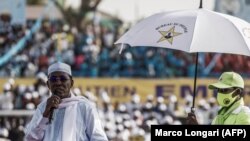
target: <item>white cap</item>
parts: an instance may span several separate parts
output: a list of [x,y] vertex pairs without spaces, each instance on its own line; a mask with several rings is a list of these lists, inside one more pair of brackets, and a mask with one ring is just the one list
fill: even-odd
[[49,66],[48,71],[48,75],[49,75],[54,72],[64,72],[70,75],[71,76],[72,75],[71,71],[71,67],[68,65],[64,63],[60,62],[57,62]]
[[43,72],[39,72],[36,76],[37,79],[40,79],[45,82],[47,81],[47,77],[45,73]]
[[4,90],[9,91],[11,89],[11,85],[9,83],[5,83],[3,87],[4,87]]

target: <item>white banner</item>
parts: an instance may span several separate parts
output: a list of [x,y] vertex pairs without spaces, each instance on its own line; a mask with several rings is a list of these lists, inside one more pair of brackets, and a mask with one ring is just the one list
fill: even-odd
[[9,13],[12,17],[12,21],[10,22],[14,23],[18,23],[25,24],[26,20],[25,16],[26,0],[0,0],[0,14],[3,13]]

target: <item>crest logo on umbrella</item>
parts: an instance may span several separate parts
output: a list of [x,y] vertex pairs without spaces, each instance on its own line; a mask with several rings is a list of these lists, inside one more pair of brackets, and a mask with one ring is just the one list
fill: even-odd
[[158,43],[163,41],[166,40],[172,45],[174,37],[175,37],[182,34],[183,33],[175,32],[175,26],[174,26],[167,31],[159,31],[162,36],[157,42]]

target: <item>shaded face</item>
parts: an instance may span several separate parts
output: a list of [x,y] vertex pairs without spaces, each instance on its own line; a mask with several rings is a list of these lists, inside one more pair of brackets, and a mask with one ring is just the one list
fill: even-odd
[[223,107],[228,107],[234,103],[237,99],[237,97],[235,96],[239,95],[239,91],[238,89],[240,88],[229,88],[225,89],[217,89],[217,100],[219,105]]
[[237,89],[238,88],[230,88],[220,89],[222,88],[218,89],[220,88],[216,89],[217,91],[217,92],[221,93],[226,94],[230,93]]
[[70,76],[66,73],[62,72],[54,72],[50,74],[48,78],[47,85],[50,90],[52,93],[53,94],[58,96],[62,99],[70,96],[70,90],[72,87],[74,83],[74,82]]

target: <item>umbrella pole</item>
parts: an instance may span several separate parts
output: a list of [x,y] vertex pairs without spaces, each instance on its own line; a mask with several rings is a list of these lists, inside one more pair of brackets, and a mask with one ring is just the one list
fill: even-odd
[[199,8],[203,8],[203,2],[204,1],[200,0],[200,3]]
[[193,94],[193,101],[191,109],[192,112],[196,111],[195,110],[195,102],[196,88],[197,72],[198,68],[198,61],[199,55],[197,51],[196,56],[195,60],[196,58],[195,66],[195,76],[194,81]]
[[[195,71],[194,85],[193,90],[193,101],[191,109],[191,113],[192,111],[194,114],[195,108],[195,103],[196,89],[196,83],[197,77],[198,63],[198,59],[199,55],[197,51],[196,56]],[[199,8],[203,8],[203,0],[200,0],[200,3]]]

